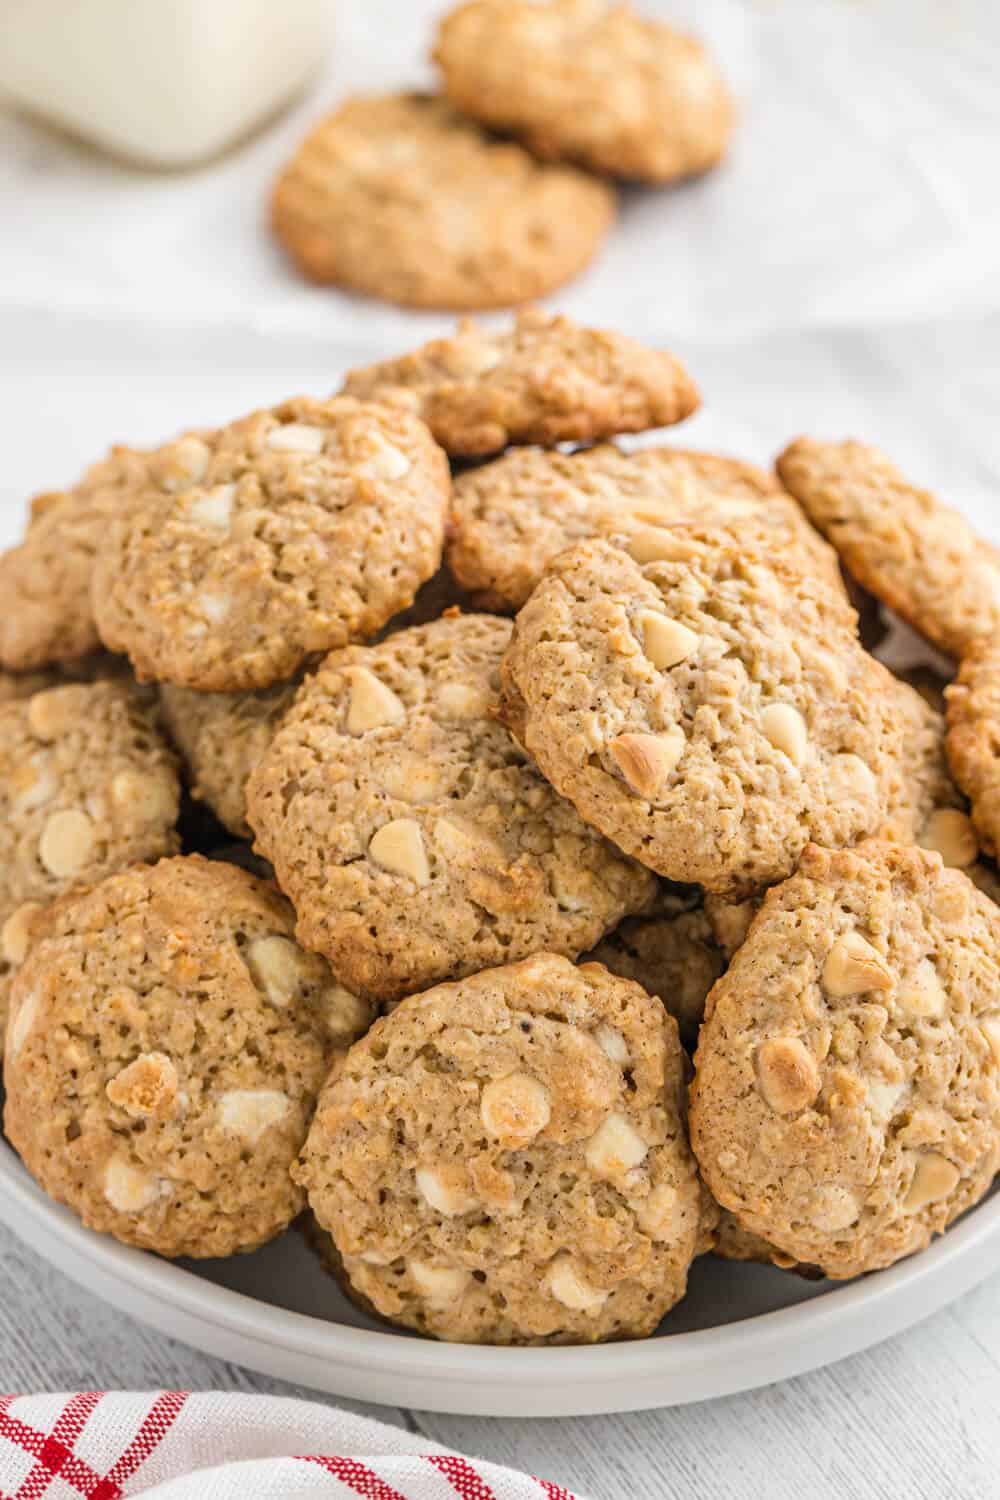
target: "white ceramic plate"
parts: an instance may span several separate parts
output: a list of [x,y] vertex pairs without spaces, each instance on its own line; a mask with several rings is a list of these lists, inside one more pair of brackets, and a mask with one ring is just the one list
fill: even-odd
[[1000,1191],[982,1204],[925,1252],[890,1269],[848,1284],[815,1283],[769,1268],[731,1265],[706,1256],[693,1267],[689,1294],[650,1341],[579,1348],[499,1349],[441,1344],[389,1331],[354,1308],[294,1231],[255,1254],[222,1261],[171,1263],[85,1230],[69,1211],[48,1200],[4,1142],[0,1144],[0,1215],[35,1251],[87,1289],[148,1324],[209,1353],[328,1393],[386,1404],[465,1414],[554,1417],[664,1406],[722,1396],[792,1376],[841,1358],[896,1333],[946,1304],[995,1269],[1000,1251]]

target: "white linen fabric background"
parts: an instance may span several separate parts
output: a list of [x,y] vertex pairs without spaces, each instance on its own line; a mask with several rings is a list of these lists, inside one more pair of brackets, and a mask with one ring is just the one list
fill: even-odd
[[[1000,541],[1000,6],[986,0],[643,0],[641,8],[695,24],[714,44],[743,98],[743,122],[729,162],[718,174],[668,192],[624,194],[621,221],[589,274],[551,300],[553,306],[679,350],[701,383],[707,402],[680,440],[765,461],[796,432],[870,438]],[[330,71],[285,119],[219,163],[180,177],[139,174],[0,112],[0,544],[16,537],[27,495],[68,482],[112,440],[152,443],[185,425],[214,422],[293,392],[332,390],[345,366],[401,350],[451,325],[448,318],[411,314],[300,284],[263,230],[267,184],[309,121],[349,90],[429,81],[426,53],[437,5],[418,0],[338,0],[338,34]],[[599,1500],[767,1493],[772,1500],[796,1500],[803,1494],[900,1499],[999,1495],[1000,1277],[889,1345],[782,1387],[672,1412],[536,1424],[388,1412],[412,1430],[559,1481]],[[181,1385],[264,1391],[290,1389],[169,1343],[77,1292],[0,1226],[0,1388]]]

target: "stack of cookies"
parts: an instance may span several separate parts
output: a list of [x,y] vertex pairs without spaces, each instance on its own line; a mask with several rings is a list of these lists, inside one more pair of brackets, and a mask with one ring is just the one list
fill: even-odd
[[[0,560],[8,606],[0,632],[0,902],[7,1136],[41,1185],[91,1227],[163,1255],[216,1256],[255,1249],[302,1216],[313,1244],[353,1297],[379,1316],[437,1338],[494,1343],[580,1342],[649,1335],[685,1291],[691,1260],[707,1251],[811,1274],[852,1277],[920,1249],[988,1190],[1000,1162],[1000,916],[992,861],[1000,834],[1000,557],[957,516],[860,443],[793,442],[771,476],[739,460],[664,445],[630,450],[614,439],[683,420],[699,397],[680,361],[619,336],[528,311],[505,331],[475,328],[349,375],[331,400],[299,398],[145,452],[117,448],[73,489],[37,498],[24,542]],[[884,606],[962,664],[945,706],[942,683],[892,674],[863,641],[847,586],[870,622]]]
[[617,216],[614,178],[660,186],[712,169],[724,154],[736,118],[732,98],[714,63],[696,40],[606,0],[470,0],[443,19],[433,54],[442,74],[442,94],[399,93],[351,98],[310,132],[275,184],[271,207],[272,228],[291,259],[307,277],[408,306],[466,310],[508,306],[544,295],[586,268]]

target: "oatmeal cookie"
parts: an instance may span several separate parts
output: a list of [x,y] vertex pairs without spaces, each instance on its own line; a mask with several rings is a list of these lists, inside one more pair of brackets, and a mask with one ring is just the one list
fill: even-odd
[[957,681],[947,689],[947,755],[953,774],[971,801],[973,819],[984,849],[995,858],[1000,848],[1000,639],[999,635],[979,641],[968,650],[963,659]]
[[508,330],[489,330],[470,320],[463,321],[453,337],[433,340],[409,355],[350,371],[343,391],[360,399],[391,400],[409,406],[428,424],[437,441],[454,457],[490,455],[511,443],[549,446],[566,441],[586,442],[678,423],[699,407],[699,393],[679,360],[668,352],[649,349],[624,335],[585,327],[565,317],[532,308],[522,310]]
[[271,205],[272,230],[298,268],[313,281],[334,284],[400,305],[456,310],[504,307],[544,296],[585,269],[616,217],[612,188],[572,167],[543,165],[514,142],[497,142],[440,98],[411,93],[352,98],[310,132],[275,183]]
[[541,777],[490,711],[499,691],[499,663],[510,637],[510,623],[494,617],[465,615],[396,633],[378,646],[333,652],[300,692],[248,787],[249,822],[299,915],[298,936],[305,947],[324,953],[346,987],[377,1000],[391,1000],[427,985],[547,948],[574,957],[594,944],[626,914],[644,910],[656,892],[653,877],[598,835]]
[[650,994],[660,999],[677,1023],[685,1045],[694,1044],[703,1014],[706,996],[726,965],[705,909],[700,906],[677,910],[670,901],[660,903],[651,915],[626,919],[587,955],[587,959],[601,963],[614,974],[637,982]]
[[735,124],[735,103],[717,67],[698,40],[658,22],[640,17],[629,5],[597,0],[556,0],[542,5],[526,0],[468,0],[443,19],[434,52],[448,96],[458,108],[487,125],[516,134],[542,160],[573,160],[594,171],[660,184],[707,171],[721,160]]
[[188,768],[191,795],[207,804],[224,827],[238,839],[252,840],[253,835],[246,818],[246,782],[265,753],[300,684],[300,678],[259,691],[230,694],[203,693],[166,684],[160,686],[160,698],[165,726]]
[[752,533],[756,544],[786,555],[791,547],[805,554],[810,566],[839,593],[843,592],[837,556],[806,521],[796,503],[767,474],[749,464],[717,455],[659,447],[628,453],[606,444],[571,454],[528,448],[512,450],[497,460],[459,476],[454,487],[448,546],[448,563],[459,580],[484,606],[504,612],[517,610],[524,604],[551,560],[568,547],[633,518],[637,525],[661,526],[696,521]]
[[202,436],[198,478],[172,494],[152,488],[110,530],[94,575],[94,604],[101,636],[110,648],[127,651],[140,678],[163,680],[204,691],[228,692],[267,686],[296,674],[310,654],[370,636],[413,600],[417,587],[439,567],[450,481],[446,459],[421,422],[405,411],[343,398],[323,402],[299,397]]
[[883,1267],[922,1247],[986,1192],[1000,1163],[1000,913],[959,870],[947,870],[935,854],[872,841],[854,850],[807,849],[797,875],[770,891],[743,945],[711,995],[698,1045],[690,1114],[692,1141],[709,1189],[745,1228],[836,1279]]
[[854,441],[838,443],[799,438],[778,457],[777,468],[783,483],[801,504],[815,525],[829,538],[853,576],[940,650],[961,658],[975,640],[1000,631],[1000,555],[978,537],[962,515],[938,501],[930,492],[913,487],[882,452]]
[[852,609],[817,579],[736,543],[729,533],[708,528],[677,527],[631,538],[585,542],[558,557],[520,613],[503,666],[504,719],[558,791],[618,846],[672,881],[695,882],[734,900],[791,873],[810,838],[837,848],[875,831],[886,816],[890,769],[900,755],[901,721],[881,667],[860,648]]
[[350,1051],[324,1092],[296,1174],[322,1227],[332,1234],[353,1288],[385,1318],[439,1338],[480,1343],[579,1343],[648,1334],[685,1292],[689,1265],[702,1232],[700,1186],[684,1133],[684,1060],[673,1019],[635,983],[613,977],[597,963],[576,968],[562,957],[539,955],[410,997]]
[[51,906],[13,983],[5,1065],[7,1134],[32,1174],[52,1197],[71,1206],[87,1226],[165,1255],[218,1256],[254,1248],[281,1232],[303,1205],[288,1168],[302,1145],[334,1044],[327,1026],[327,1012],[342,1010],[324,961],[300,951],[292,940],[293,913],[274,888],[232,867],[191,856],[133,868]]

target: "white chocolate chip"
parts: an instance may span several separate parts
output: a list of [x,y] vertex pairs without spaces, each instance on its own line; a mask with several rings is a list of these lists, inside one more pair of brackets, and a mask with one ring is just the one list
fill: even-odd
[[69,878],[78,874],[92,854],[95,842],[94,825],[86,814],[76,809],[68,809],[51,814],[44,827],[39,842],[39,856],[46,869],[57,878]]
[[359,467],[357,471],[361,477],[387,481],[401,479],[410,471],[411,463],[408,457],[398,448],[379,435],[373,435],[370,441],[370,456]]
[[959,1184],[961,1173],[956,1165],[938,1153],[928,1152],[920,1156],[908,1191],[902,1205],[906,1213],[916,1212],[949,1196]]
[[437,708],[444,716],[461,720],[481,718],[486,715],[489,705],[489,695],[484,689],[460,682],[442,684],[437,695]]
[[337,1043],[348,1044],[364,1034],[372,1021],[372,1006],[366,1001],[338,984],[332,984],[323,994],[323,1012],[327,1030],[331,1040]]
[[909,1085],[903,1081],[895,1081],[869,1080],[868,1085],[868,1095],[869,1107],[874,1117],[880,1121],[889,1120],[895,1114],[902,1099],[909,1091]]
[[855,1196],[846,1189],[836,1184],[824,1184],[816,1189],[811,1198],[808,1208],[808,1217],[811,1223],[823,1233],[837,1233],[857,1221],[861,1206]]
[[188,518],[197,524],[220,530],[228,530],[231,518],[236,492],[236,485],[232,483],[218,485],[201,492],[191,503],[188,510]]
[[984,1016],[980,1023],[981,1030],[992,1051],[996,1063],[1000,1066],[1000,1012],[995,1011]]
[[207,592],[204,592],[197,596],[196,603],[201,612],[210,623],[217,624],[222,622],[228,614],[230,609],[230,602],[228,598]]
[[891,971],[884,957],[858,933],[852,929],[834,942],[825,961],[822,973],[822,984],[827,993],[835,997],[843,997],[873,990],[883,991],[892,990],[894,982]]
[[655,1241],[669,1240],[676,1233],[684,1219],[683,1204],[675,1187],[665,1182],[654,1187],[638,1208],[636,1218],[641,1231]]
[[676,727],[660,735],[628,733],[619,736],[610,743],[609,750],[629,786],[643,798],[654,798],[664,787],[667,780],[678,764],[687,745],[683,730]]
[[104,1173],[104,1196],[116,1212],[126,1214],[136,1214],[148,1207],[162,1194],[163,1186],[156,1178],[119,1157],[113,1157],[107,1163]]
[[203,440],[193,435],[189,435],[170,444],[163,456],[169,467],[161,482],[163,489],[170,493],[174,493],[201,481],[207,472],[211,456],[209,448]]
[[280,450],[316,454],[322,452],[327,434],[324,429],[308,424],[293,422],[277,426],[268,433],[265,441],[266,447],[272,450]]
[[34,694],[28,703],[27,714],[30,729],[39,738],[46,741],[52,741],[80,723],[77,695],[73,690],[63,687],[51,689]]
[[761,727],[765,736],[775,748],[783,752],[796,767],[802,766],[808,751],[808,735],[804,719],[794,706],[784,703],[773,703],[763,708],[760,717]]
[[269,1128],[285,1118],[290,1108],[290,1100],[285,1093],[275,1090],[231,1090],[221,1095],[218,1101],[218,1117],[223,1128],[237,1135],[250,1146],[255,1145]]
[[439,792],[441,785],[440,773],[431,761],[407,755],[384,766],[382,770],[382,783],[386,792],[392,797],[413,804],[421,804],[431,801]]
[[284,936],[271,935],[254,940],[246,950],[244,961],[255,983],[271,1004],[281,1008],[287,1007],[293,999],[300,994],[303,984],[310,975],[311,965],[294,942]]
[[975,862],[979,854],[979,844],[972,822],[966,814],[958,809],[940,808],[931,813],[920,834],[917,841],[922,848],[939,853],[946,867],[966,868]]
[[688,561],[697,549],[692,547],[691,541],[681,532],[657,526],[643,526],[628,532],[626,545],[629,555],[640,565],[658,561]]
[[546,1273],[545,1280],[551,1294],[561,1304],[574,1311],[597,1312],[606,1301],[609,1293],[595,1288],[583,1277],[573,1256],[567,1252],[560,1252],[553,1260]]
[[460,1268],[435,1266],[416,1259],[407,1261],[408,1272],[415,1287],[428,1303],[439,1306],[448,1306],[460,1298],[468,1286],[470,1279],[469,1273]]
[[771,1109],[780,1114],[795,1114],[811,1105],[819,1094],[821,1080],[818,1066],[813,1055],[800,1039],[793,1037],[775,1037],[763,1041],[757,1049],[755,1062],[758,1084],[762,1096]]
[[152,824],[164,820],[172,822],[176,813],[177,798],[173,785],[163,776],[126,769],[117,773],[112,781],[110,789],[112,802],[120,809],[128,812],[143,822]]
[[861,758],[851,753],[843,753],[835,756],[828,766],[826,775],[827,791],[831,805],[843,803],[853,803],[867,809],[877,809],[880,804],[879,787],[873,772]]
[[39,1006],[38,995],[32,990],[20,1002],[9,1021],[7,1033],[7,1055],[11,1060],[16,1056],[31,1030],[37,1017]]
[[350,682],[350,697],[347,718],[347,731],[353,735],[360,735],[370,730],[401,722],[406,718],[405,708],[398,696],[365,667],[351,667],[347,672]]
[[524,1145],[537,1136],[549,1122],[551,1115],[551,1103],[548,1089],[536,1078],[524,1072],[515,1072],[503,1078],[490,1081],[483,1089],[480,1104],[480,1114],[483,1125],[491,1136],[511,1146]]
[[603,1022],[594,1030],[594,1038],[600,1048],[611,1061],[621,1067],[625,1067],[630,1059],[629,1049],[621,1031]]
[[30,811],[50,800],[58,790],[58,783],[46,759],[40,755],[29,761],[21,764],[10,774],[7,785],[12,809],[18,812]]
[[639,624],[641,628],[644,653],[654,666],[660,669],[667,669],[690,657],[698,647],[699,641],[698,635],[682,623],[652,610],[643,610],[639,616]]
[[615,1177],[640,1165],[648,1153],[648,1145],[624,1116],[617,1112],[612,1112],[605,1119],[588,1141],[585,1150],[585,1159],[591,1170],[601,1177]]
[[925,1018],[934,1018],[943,1015],[948,1005],[948,1000],[935,967],[928,959],[921,959],[913,972],[905,977],[899,984],[896,999],[897,1006],[906,1013]]
[[495,346],[478,340],[468,339],[455,341],[450,352],[448,362],[449,373],[462,378],[476,377],[489,373],[502,362],[503,356]]
[[430,1167],[419,1167],[414,1171],[417,1188],[429,1206],[446,1217],[458,1216],[475,1208],[478,1200],[467,1192],[464,1186],[464,1167],[459,1163]]
[[35,917],[43,908],[39,902],[25,902],[14,911],[0,930],[0,953],[7,964],[14,966],[20,965],[26,957],[31,937],[32,924]]
[[403,818],[394,820],[380,828],[369,841],[368,852],[370,857],[389,873],[412,880],[417,886],[423,887],[430,881],[430,869],[419,824],[411,819]]

